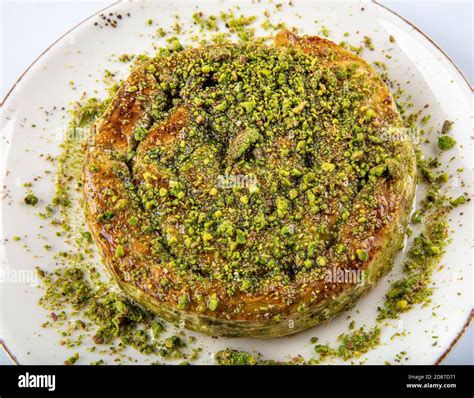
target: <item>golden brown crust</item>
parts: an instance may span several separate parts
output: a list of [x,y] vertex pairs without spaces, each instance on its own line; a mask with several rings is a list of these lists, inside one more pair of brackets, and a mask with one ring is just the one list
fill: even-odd
[[[161,315],[171,320],[183,317],[188,320],[190,327],[212,333],[233,335],[232,322],[238,325],[236,334],[268,336],[273,325],[291,318],[298,319],[301,306],[314,307],[296,330],[285,330],[279,326],[277,334],[287,334],[332,317],[323,315],[325,302],[334,302],[339,295],[358,294],[366,289],[363,285],[358,291],[351,283],[330,282],[316,278],[310,272],[295,279],[294,283],[284,286],[270,280],[255,292],[238,291],[229,296],[224,281],[205,279],[186,284],[186,275],[178,275],[172,265],[160,260],[151,264],[146,258],[153,254],[154,233],[142,230],[143,225],[130,223],[138,208],[147,204],[133,199],[134,191],[142,186],[169,189],[177,171],[144,161],[153,148],[163,147],[172,151],[178,144],[180,135],[194,116],[184,104],[172,109],[164,121],[151,127],[138,148],[134,134],[141,125],[149,128],[152,103],[163,91],[153,76],[172,73],[173,65],[168,65],[169,69],[148,74],[146,69],[155,64],[151,60],[138,67],[120,89],[105,113],[94,127],[93,143],[86,148],[86,159],[84,169],[84,188],[87,218],[97,244],[109,268],[115,277],[130,294],[135,287],[139,292],[133,296],[138,301],[147,301]],[[307,234],[320,233],[313,227],[323,223],[331,229],[337,226],[337,241],[344,244],[348,252],[354,254],[350,261],[341,262],[333,246],[328,246],[325,252],[329,267],[333,269],[368,271],[371,267],[377,270],[377,278],[388,269],[380,266],[380,261],[390,262],[397,249],[385,249],[391,239],[398,245],[400,238],[393,238],[394,230],[404,223],[412,199],[414,166],[411,152],[406,154],[409,163],[402,166],[403,176],[396,179],[380,179],[377,184],[364,186],[354,199],[351,212],[342,224],[337,214],[339,203],[330,200],[328,210],[317,215],[306,215],[302,223],[307,229]],[[377,129],[400,125],[400,119],[392,98],[386,87],[366,62],[326,39],[315,37],[298,37],[286,31],[276,36],[275,43],[281,47],[295,47],[314,57],[323,66],[358,64],[357,73],[363,75],[368,88],[359,111],[374,110],[373,127]],[[216,177],[211,169],[204,171],[191,168],[182,171],[197,181],[194,190],[197,195],[208,195],[210,184]],[[177,226],[180,212],[160,219],[162,230],[177,237],[178,244],[172,253],[179,255],[186,250]],[[363,223],[361,215],[376,223],[370,234],[362,238],[359,229]],[[219,297],[219,308],[208,309],[197,297]],[[215,263],[214,253],[210,252],[199,257],[202,264],[212,268]],[[367,261],[360,261],[355,254],[361,248],[369,255]],[[130,151],[136,151],[135,160],[131,169],[126,159]],[[170,286],[165,292],[156,288],[166,279]],[[295,144],[285,139],[275,145],[291,147]],[[190,299],[185,308],[179,308],[183,295]],[[193,317],[204,319],[206,327],[200,327]],[[248,240],[257,242],[260,236],[250,234]],[[225,324],[224,328],[212,327],[213,322]],[[104,223],[109,210],[113,210],[113,216]],[[275,165],[283,161],[275,157],[271,160]],[[124,254],[116,256],[119,245]],[[337,163],[339,154],[331,154]],[[369,206],[367,196],[374,197]],[[242,139],[237,136],[235,142],[241,143]],[[265,326],[258,330],[259,322]],[[197,150],[192,156],[200,155]]]

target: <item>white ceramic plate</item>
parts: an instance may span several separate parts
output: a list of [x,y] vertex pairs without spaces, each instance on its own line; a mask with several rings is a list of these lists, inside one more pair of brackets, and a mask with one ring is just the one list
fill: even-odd
[[[54,236],[54,230],[36,215],[39,210],[23,205],[26,190],[22,185],[39,177],[33,188],[43,206],[51,200],[54,190],[54,172],[56,164],[48,161],[40,154],[60,154],[60,138],[67,121],[66,113],[60,108],[80,98],[82,93],[104,95],[102,81],[104,69],[109,69],[124,78],[129,66],[112,60],[110,54],[153,52],[152,43],[160,44],[150,38],[158,26],[147,26],[146,21],[150,18],[166,29],[174,24],[176,14],[183,25],[190,24],[198,2],[193,3],[175,0],[116,4],[105,11],[124,15],[116,28],[102,27],[104,20],[96,15],[85,21],[58,40],[26,72],[13,88],[2,105],[1,125],[3,194],[2,211],[2,239],[9,239],[2,247],[0,298],[0,337],[15,361],[24,364],[59,364],[77,350],[59,346],[57,333],[52,329],[41,329],[40,325],[47,319],[47,313],[36,304],[42,292],[30,281],[14,281],[22,276],[28,277],[36,266],[54,270],[55,265],[51,255],[43,249],[44,235],[56,250],[65,244]],[[324,25],[330,32],[330,38],[336,42],[343,40],[359,45],[365,35],[372,37],[376,51],[364,50],[362,56],[370,61],[382,60],[387,66],[390,79],[400,85],[412,99],[415,111],[429,103],[428,113],[432,115],[428,126],[438,130],[446,118],[455,122],[453,132],[459,146],[443,155],[445,160],[456,154],[456,159],[449,162],[449,171],[456,176],[455,169],[465,168],[462,178],[451,178],[450,183],[452,197],[472,189],[472,91],[466,80],[444,53],[419,31],[403,19],[376,3],[294,1],[292,7],[287,5],[271,19],[285,21],[288,26],[297,26],[302,33],[318,34]],[[393,362],[400,351],[406,351],[402,363],[431,364],[438,362],[460,336],[472,317],[472,227],[473,207],[472,202],[451,212],[452,242],[442,260],[444,267],[433,275],[434,293],[431,305],[409,311],[382,329],[382,345],[360,358],[371,364]],[[204,349],[199,362],[211,364],[214,351],[227,347],[260,352],[267,358],[282,360],[300,353],[308,359],[313,354],[309,338],[316,335],[321,342],[335,342],[336,336],[348,331],[349,316],[358,325],[371,326],[390,282],[400,275],[401,254],[392,272],[351,310],[326,325],[317,327],[292,337],[263,341],[251,339],[215,339],[196,334]],[[199,9],[206,14],[215,14],[238,3],[242,14],[249,15],[262,15],[265,9],[274,9],[274,4],[243,1],[201,1]],[[101,357],[86,351],[87,343],[81,349],[80,363],[88,363]],[[406,336],[391,339],[395,333],[404,331]],[[18,235],[27,237],[16,243],[11,238]],[[136,353],[131,353],[141,363],[146,359]],[[428,152],[435,149],[434,143],[425,147]],[[389,43],[389,35],[396,37],[396,43]],[[347,39],[344,32],[352,33]]]

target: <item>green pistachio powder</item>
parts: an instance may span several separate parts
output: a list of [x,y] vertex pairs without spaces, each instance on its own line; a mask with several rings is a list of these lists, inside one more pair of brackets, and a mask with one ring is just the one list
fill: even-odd
[[[42,326],[56,328],[60,334],[60,344],[70,348],[79,347],[87,337],[95,343],[88,349],[114,358],[115,363],[131,361],[125,350],[130,346],[144,354],[149,354],[157,364],[156,358],[178,360],[185,364],[197,358],[201,349],[193,337],[186,337],[183,331],[169,337],[162,337],[166,323],[133,304],[97,271],[93,256],[95,251],[91,236],[79,214],[72,210],[75,201],[79,201],[77,193],[81,191],[80,180],[83,152],[75,134],[70,134],[63,145],[63,152],[59,159],[58,183],[55,199],[40,215],[59,227],[57,236],[64,236],[72,249],[55,253],[55,259],[61,265],[51,272],[37,269],[46,290],[39,303],[51,312],[50,319]],[[430,284],[431,276],[438,264],[448,240],[447,212],[469,200],[464,197],[450,198],[443,192],[443,186],[448,180],[447,174],[440,171],[439,159],[424,159],[420,151],[418,155],[419,182],[429,185],[426,196],[412,218],[412,224],[423,223],[423,232],[414,238],[404,265],[404,277],[392,283],[382,306],[378,308],[378,317],[374,327],[367,330],[362,327],[339,336],[337,347],[319,343],[315,337],[311,341],[315,350],[314,358],[307,360],[298,356],[285,364],[317,364],[332,358],[354,360],[380,343],[381,325],[384,320],[398,318],[399,314],[419,305],[427,305],[430,301],[431,289]],[[230,39],[230,35],[236,35],[241,43],[241,51],[248,56],[260,58],[258,73],[264,78],[267,73],[269,64],[275,64],[283,70],[288,61],[282,54],[276,59],[272,54],[254,50],[266,40],[254,37],[256,17],[238,17],[231,13],[206,17],[197,12],[194,16],[194,24],[201,32],[214,30],[213,42],[224,43]],[[71,112],[70,131],[74,133],[79,129],[86,129],[104,110],[119,85],[115,83],[110,89],[110,97],[103,101],[92,98],[80,102]],[[258,105],[249,94],[228,102],[223,91],[221,98],[214,106],[216,112],[238,113],[249,121]],[[234,365],[283,364],[241,351],[226,349],[215,354],[216,363]],[[246,129],[245,137],[241,137],[229,148],[228,155],[237,160],[261,138],[257,129]],[[306,105],[297,91],[289,90],[283,102],[293,116],[287,120],[292,128],[298,123],[298,117]],[[455,147],[455,141],[449,134],[452,123],[446,120],[441,130],[437,144],[441,152]],[[160,49],[158,57],[181,51],[185,48],[176,36],[167,39],[168,47]],[[406,115],[410,104],[403,106],[400,101],[401,91],[394,94],[407,126],[415,126],[419,113]],[[274,26],[267,18],[261,25],[267,31],[274,32],[284,27],[283,23]],[[24,201],[26,205],[37,206],[39,200],[29,189]],[[181,32],[181,26],[176,22],[172,32],[165,32],[161,27],[157,31],[157,37]],[[278,213],[284,214],[288,209],[288,199],[282,198],[277,204]],[[233,69],[220,72],[223,84],[232,77]],[[301,138],[304,147],[310,130],[308,126],[303,126]],[[81,358],[77,352],[64,362],[71,366]],[[202,70],[203,75],[215,72],[212,65],[203,65]],[[373,51],[373,43],[365,36],[363,45]],[[293,189],[288,194],[291,201],[301,193]],[[239,200],[243,206],[248,205],[248,197],[242,196]],[[309,62],[305,57],[298,59],[296,54],[292,62]],[[291,232],[281,230],[286,240],[291,239]],[[129,62],[134,56],[121,57],[120,62]],[[198,34],[190,39],[205,44]],[[202,118],[198,113],[195,124],[202,123]],[[167,198],[167,192],[160,192],[160,197]],[[60,218],[53,218],[58,207]],[[212,240],[212,236],[204,236],[203,241]],[[218,32],[222,24],[226,24],[223,32]],[[277,86],[269,89],[269,93],[277,91]],[[330,163],[325,172],[332,172]],[[147,56],[137,56],[138,62]],[[93,363],[102,365],[104,359]],[[153,26],[153,21],[148,21],[146,25]],[[330,33],[324,27],[325,37]],[[288,88],[287,83],[282,81],[281,85]],[[119,245],[116,255],[121,256]],[[238,245],[239,234],[237,230],[236,241]],[[245,234],[241,231],[241,239],[245,239]],[[202,102],[210,99],[196,98]],[[213,216],[219,219],[219,211]],[[349,329],[355,329],[352,321]],[[270,256],[279,255],[269,251]],[[352,51],[360,52],[362,47]],[[412,234],[409,227],[406,234]],[[395,38],[389,37],[390,44]],[[430,119],[424,117],[422,123]],[[358,253],[359,258],[366,253]],[[220,119],[216,117],[218,127]],[[309,209],[316,212],[320,209]]]

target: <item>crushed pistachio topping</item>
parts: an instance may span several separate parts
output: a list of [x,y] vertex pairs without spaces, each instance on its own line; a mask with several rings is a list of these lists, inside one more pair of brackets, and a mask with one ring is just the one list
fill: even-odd
[[[384,139],[384,126],[399,123],[398,115],[390,108],[366,103],[382,84],[377,76],[368,79],[357,62],[333,63],[295,46],[276,46],[254,42],[224,43],[186,50],[175,48],[143,62],[143,70],[126,88],[125,100],[135,94],[148,110],[133,132],[134,141],[124,154],[111,151],[110,160],[120,162],[111,171],[122,181],[130,179],[124,196],[119,185],[98,193],[105,210],[98,214],[97,222],[118,235],[115,258],[159,265],[167,269],[169,283],[164,284],[143,272],[129,274],[135,285],[144,286],[155,296],[175,301],[180,310],[203,309],[211,314],[226,310],[227,298],[239,294],[263,294],[269,286],[277,287],[284,301],[290,303],[298,297],[297,285],[324,279],[324,267],[334,263],[366,262],[369,257],[367,249],[353,246],[349,239],[363,239],[376,235],[381,226],[389,222],[388,215],[375,223],[378,203],[377,193],[385,183],[395,189],[403,153],[401,141]],[[142,242],[143,252],[124,250],[133,235],[133,240]],[[244,180],[228,187],[221,183],[225,176],[244,176]],[[217,291],[209,292],[199,286],[204,279],[218,286]],[[165,125],[171,121],[181,126],[178,134]],[[213,25],[197,14],[194,22]],[[159,138],[161,128],[169,129],[167,138]],[[203,306],[202,297],[216,295]],[[235,26],[252,22],[238,19]],[[232,29],[234,19],[230,16],[227,22]],[[349,222],[351,234],[343,226]],[[100,178],[97,172],[89,178]]]

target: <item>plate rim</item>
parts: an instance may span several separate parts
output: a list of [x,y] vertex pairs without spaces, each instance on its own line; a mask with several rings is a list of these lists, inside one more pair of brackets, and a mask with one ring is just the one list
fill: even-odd
[[[103,12],[121,3],[121,0],[116,1],[92,14],[79,22],[61,35],[40,53],[21,74],[12,85],[4,97],[0,102],[0,109],[4,106],[10,96],[19,83],[36,63],[50,50],[65,37],[91,19]],[[412,22],[387,6],[382,4],[377,0],[369,0],[370,3],[387,11],[404,22],[415,30],[440,52],[443,57],[453,66],[456,72],[460,75],[470,91],[474,94],[474,86],[460,68],[442,48],[426,33]],[[474,319],[474,309],[471,310],[463,326],[456,336],[451,342],[447,349],[440,355],[433,365],[440,365],[464,335],[471,325]],[[15,365],[21,365],[14,353],[9,349],[5,340],[0,335],[0,347]]]

